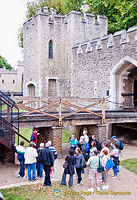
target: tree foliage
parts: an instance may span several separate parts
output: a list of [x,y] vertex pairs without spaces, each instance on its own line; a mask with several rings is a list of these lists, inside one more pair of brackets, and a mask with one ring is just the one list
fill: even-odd
[[83,0],[34,0],[27,3],[27,18],[29,18],[36,14],[36,11],[38,7],[41,7],[42,9],[42,11],[45,6],[50,10],[51,7],[55,9],[58,15],[59,14],[66,14],[73,10],[80,11],[81,9],[81,5],[83,4]]
[[[42,11],[45,6],[50,10],[51,6],[52,7],[56,10],[57,14],[66,14],[73,10],[80,11],[81,11],[81,5],[85,4],[89,5],[89,9],[88,12],[90,12],[96,15],[100,14],[108,17],[108,31],[109,33],[113,33],[118,30],[127,29],[132,26],[137,25],[137,0],[32,0],[34,1],[29,1],[27,4],[27,10],[26,14],[27,18],[29,18],[36,14],[36,11],[38,7],[42,7]],[[23,46],[23,32],[21,29],[19,32],[19,44],[22,48]]]
[[89,12],[93,13],[96,15],[98,14],[107,16],[108,18],[108,29],[109,33],[113,33],[116,31],[124,29],[127,29],[132,26],[137,25],[137,11],[136,13],[137,7],[137,1],[135,0],[96,0],[87,0],[86,2],[89,6],[90,7]]
[[9,70],[13,69],[13,67],[9,64],[5,58],[0,55],[0,68],[4,68],[4,67]]

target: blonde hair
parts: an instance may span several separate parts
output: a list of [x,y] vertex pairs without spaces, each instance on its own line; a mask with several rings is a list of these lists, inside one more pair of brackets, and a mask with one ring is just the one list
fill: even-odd
[[77,147],[75,151],[76,151],[76,155],[78,155],[82,154],[81,150],[79,150],[81,149]]

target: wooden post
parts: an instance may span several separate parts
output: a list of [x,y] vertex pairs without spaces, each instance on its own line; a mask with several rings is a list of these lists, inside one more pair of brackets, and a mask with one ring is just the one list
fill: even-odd
[[62,112],[62,109],[61,100],[60,98],[59,107],[59,126],[62,126],[62,114],[61,116]]
[[105,99],[103,97],[102,108],[102,125],[104,123],[105,117]]
[[38,107],[37,108],[39,109],[41,105],[41,101],[39,97],[38,102]]

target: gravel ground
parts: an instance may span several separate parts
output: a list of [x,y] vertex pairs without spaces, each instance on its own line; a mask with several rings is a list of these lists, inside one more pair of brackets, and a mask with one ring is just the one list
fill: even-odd
[[[74,181],[72,189],[76,190],[78,196],[81,192],[86,200],[90,199],[95,200],[93,199],[100,200],[104,200],[102,199],[111,200],[137,200],[137,175],[125,169],[121,166],[120,167],[120,171],[117,179],[113,179],[111,178],[112,170],[109,171],[109,190],[106,194],[102,189],[100,193],[89,194],[88,192],[88,188],[90,188],[90,182],[88,178],[88,172],[89,168],[87,167],[85,170],[85,174],[82,176],[84,185],[82,186],[78,186],[77,184],[75,174],[74,177]],[[17,177],[19,169],[18,165],[8,164],[4,164],[4,165],[0,164],[0,189],[5,188],[22,185],[27,184],[33,184],[29,182],[28,183],[27,179],[18,179]],[[61,177],[63,172],[63,168],[62,166],[64,162],[64,159],[69,149],[69,144],[65,144],[64,146],[63,144],[63,159],[57,159],[55,162],[55,168],[56,172],[55,173],[55,177],[56,178],[51,181],[61,180]],[[124,149],[120,157],[120,161],[128,158],[136,158],[137,156],[137,146],[125,145]],[[101,183],[99,188],[102,188],[103,183]],[[42,181],[44,180],[39,180],[36,182]],[[27,170],[26,173],[27,175]]]

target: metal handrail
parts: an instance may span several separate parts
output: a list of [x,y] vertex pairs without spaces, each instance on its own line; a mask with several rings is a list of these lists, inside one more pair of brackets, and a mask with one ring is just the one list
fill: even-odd
[[5,94],[4,92],[0,91],[0,98],[6,100],[6,102],[9,102],[5,104],[7,104],[11,107],[14,107],[18,109],[18,107],[16,105],[15,101],[14,101]]

